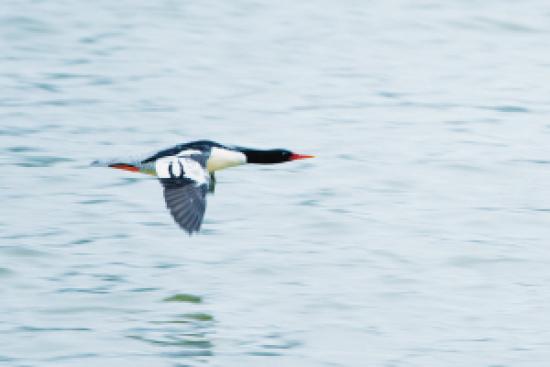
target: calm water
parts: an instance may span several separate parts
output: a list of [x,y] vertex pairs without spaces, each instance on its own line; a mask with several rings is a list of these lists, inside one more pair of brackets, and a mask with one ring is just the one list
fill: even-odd
[[[550,7],[546,1],[309,1],[59,1],[3,0],[0,6],[0,151],[2,206],[0,214],[0,362],[1,366],[236,366],[396,366],[547,366],[550,359],[550,82]],[[125,172],[88,167],[93,159],[145,153],[200,137],[231,144],[286,148],[317,155],[319,159],[269,167],[243,167],[219,173],[216,196],[210,197],[203,234],[189,238],[175,225],[164,207],[160,186],[155,180]]]

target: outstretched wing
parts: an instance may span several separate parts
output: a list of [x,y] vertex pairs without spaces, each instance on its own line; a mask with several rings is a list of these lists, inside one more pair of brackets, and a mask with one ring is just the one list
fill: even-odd
[[192,184],[188,184],[184,186],[174,187],[164,186],[164,197],[167,206],[176,223],[189,234],[199,231],[201,226],[206,208],[206,197],[207,185],[196,186]]
[[206,196],[210,183],[210,177],[205,165],[206,157],[199,155],[186,155],[182,156],[170,156],[159,159],[155,162],[155,169],[160,181],[164,188],[164,196],[166,205],[174,219],[185,231],[191,234],[200,230],[206,207]]

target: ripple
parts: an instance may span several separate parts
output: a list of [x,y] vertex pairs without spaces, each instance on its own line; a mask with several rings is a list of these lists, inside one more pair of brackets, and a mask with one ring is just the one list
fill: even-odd
[[[41,251],[27,247],[15,246],[0,246],[0,252],[4,254],[9,256],[28,257],[40,257],[51,256],[50,254],[43,251]],[[8,236],[3,238],[9,238]]]
[[87,205],[91,205],[108,203],[112,200],[106,199],[90,199],[88,200],[84,200],[79,202],[80,204]]
[[0,356],[0,362],[14,362],[16,359],[1,355]]
[[38,82],[32,84],[35,88],[49,92],[56,93],[60,92],[58,87],[54,85],[49,83]]
[[155,287],[144,287],[140,288],[135,288],[129,289],[130,292],[141,293],[151,292],[155,292],[161,290],[161,288]]
[[83,288],[73,287],[65,288],[61,288],[56,291],[58,293],[74,293],[95,294],[106,294],[110,293],[112,287],[108,286],[98,286],[100,287],[88,288]]
[[548,213],[550,212],[550,208],[529,208],[529,210],[537,212],[541,212]]
[[311,207],[315,207],[319,206],[320,202],[319,200],[315,199],[309,199],[305,200],[299,201],[297,205],[302,206]]
[[90,79],[94,77],[95,77],[95,75],[89,74],[69,73],[65,72],[58,72],[54,73],[50,73],[46,75],[48,79],[57,80],[63,80],[82,79]]
[[247,352],[248,355],[255,356],[267,356],[265,357],[273,356],[271,357],[279,356],[282,354],[277,352],[271,351],[250,351],[252,352]]
[[84,238],[82,239],[74,240],[69,243],[72,245],[82,245],[92,243],[94,242],[94,239],[88,238]]
[[530,26],[516,22],[502,20],[498,19],[483,17],[477,17],[476,19],[481,22],[489,25],[493,26],[494,29],[504,31],[508,31],[524,33],[536,33],[540,32],[539,30]]
[[2,17],[0,22],[1,28],[7,28],[5,29],[15,30],[32,33],[52,33],[52,28],[48,26],[48,24],[42,21],[38,20],[34,18],[23,16],[14,16],[10,17]]
[[35,147],[27,146],[16,146],[6,149],[11,152],[17,153],[34,152],[38,151],[40,150]]
[[78,98],[65,98],[63,99],[55,99],[38,102],[35,104],[38,106],[52,106],[65,107],[69,106],[96,105],[101,103],[101,100],[97,99],[85,98],[76,99]]
[[53,361],[51,362],[70,360],[74,359],[95,358],[99,356],[99,354],[95,353],[74,353],[76,354],[72,354],[54,357],[48,359],[48,361]]
[[117,32],[103,32],[92,36],[88,36],[80,38],[79,42],[86,44],[95,44],[107,39],[114,38],[121,35]]
[[[39,130],[38,129],[30,128],[10,127],[6,127],[4,128],[0,128],[0,136],[24,136],[32,134],[39,132]],[[0,106],[4,105],[3,101],[0,100]]]
[[541,165],[548,165],[550,164],[550,160],[542,159],[529,159],[527,160],[515,160],[518,162],[526,162]]
[[531,111],[528,108],[520,106],[512,105],[502,105],[498,106],[485,106],[480,108],[492,110],[500,112],[511,113],[527,113]]
[[14,273],[13,271],[7,268],[1,267],[0,268],[0,277],[7,277],[13,275]]
[[454,266],[463,267],[477,266],[481,265],[502,264],[506,264],[521,263],[526,261],[520,258],[508,257],[483,258],[469,256],[457,256],[450,260],[449,263]]
[[94,330],[90,328],[80,327],[44,327],[24,326],[20,326],[22,327],[18,327],[18,330],[26,332],[59,332],[76,331],[80,332],[82,331],[87,332],[92,331]]
[[74,160],[66,157],[46,156],[25,156],[24,161],[16,164],[17,166],[22,167],[32,168],[43,167],[50,167],[55,166],[61,163],[70,162]]

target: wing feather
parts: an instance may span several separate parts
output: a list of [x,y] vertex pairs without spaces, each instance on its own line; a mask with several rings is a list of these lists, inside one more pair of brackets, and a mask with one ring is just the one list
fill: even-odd
[[192,155],[190,156],[175,156],[163,157],[156,161],[155,165],[159,180],[163,186],[165,203],[176,223],[189,234],[199,231],[201,226],[206,208],[206,196],[210,183],[210,177],[206,168],[206,158],[202,155]]
[[164,187],[164,196],[166,205],[174,219],[180,226],[183,229],[190,234],[199,230],[203,219],[206,207],[206,198],[207,186],[203,185],[197,186],[191,183],[184,186],[176,187],[170,185]]

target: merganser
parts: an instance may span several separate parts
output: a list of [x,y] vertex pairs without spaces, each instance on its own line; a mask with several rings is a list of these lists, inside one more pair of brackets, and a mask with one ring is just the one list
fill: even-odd
[[209,140],[199,140],[174,146],[163,150],[143,160],[133,160],[122,162],[118,160],[96,161],[91,164],[98,166],[105,166],[117,169],[143,173],[158,177],[164,189],[164,196],[166,205],[177,224],[190,235],[200,230],[206,207],[206,194],[214,192],[216,182],[214,172],[223,169],[248,163],[257,164],[273,164],[309,158],[313,158],[315,156],[294,153],[285,149],[277,149],[263,150],[234,146],[226,146]]

